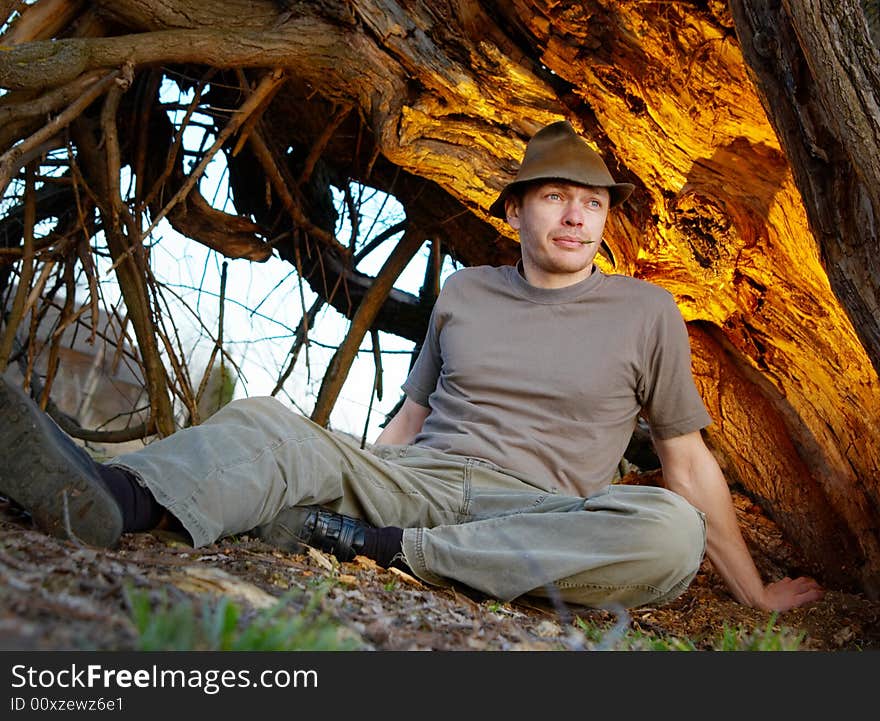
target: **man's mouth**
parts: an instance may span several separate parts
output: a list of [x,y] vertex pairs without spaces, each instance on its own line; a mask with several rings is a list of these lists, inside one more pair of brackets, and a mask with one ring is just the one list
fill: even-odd
[[569,246],[573,247],[581,245],[588,245],[594,242],[593,240],[569,236],[558,236],[553,238],[554,242],[565,246]]

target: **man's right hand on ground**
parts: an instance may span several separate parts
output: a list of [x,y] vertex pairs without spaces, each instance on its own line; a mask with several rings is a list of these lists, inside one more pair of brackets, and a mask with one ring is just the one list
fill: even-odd
[[814,579],[807,577],[800,577],[793,579],[786,577],[779,581],[768,584],[764,587],[764,597],[760,605],[763,610],[774,611],[784,611],[799,607],[822,599],[824,595],[824,590]]

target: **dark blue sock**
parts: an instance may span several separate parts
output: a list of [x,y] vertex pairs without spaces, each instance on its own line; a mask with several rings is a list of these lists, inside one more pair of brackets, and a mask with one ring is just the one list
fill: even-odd
[[123,532],[147,531],[157,527],[166,510],[155,499],[151,492],[139,483],[133,474],[120,467],[101,464],[96,464],[99,474],[122,510],[123,524]]
[[409,570],[402,560],[402,543],[403,529],[397,527],[390,526],[381,528],[367,528],[364,532],[364,542],[362,548],[357,552],[374,560],[380,567],[387,568],[393,566],[403,570]]

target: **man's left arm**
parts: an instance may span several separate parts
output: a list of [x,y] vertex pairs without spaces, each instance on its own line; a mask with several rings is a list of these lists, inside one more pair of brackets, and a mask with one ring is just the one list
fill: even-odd
[[704,443],[699,431],[691,433],[663,440],[655,439],[654,444],[662,465],[664,482],[668,489],[682,496],[694,506],[706,514],[707,526],[707,555],[737,600],[745,605],[765,610],[785,611],[823,598],[823,590],[813,579],[802,577],[792,579],[787,577],[774,583],[764,584],[741,534],[727,483],[713,454]]

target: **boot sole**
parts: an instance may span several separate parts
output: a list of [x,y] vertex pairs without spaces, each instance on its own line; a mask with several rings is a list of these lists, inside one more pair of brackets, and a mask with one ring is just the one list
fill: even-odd
[[118,504],[93,469],[87,467],[84,459],[62,444],[49,424],[54,424],[22,390],[0,376],[0,447],[5,457],[0,465],[0,493],[12,499],[29,512],[36,526],[50,535],[64,539],[74,537],[83,543],[108,548],[116,545],[122,532],[122,517]]

